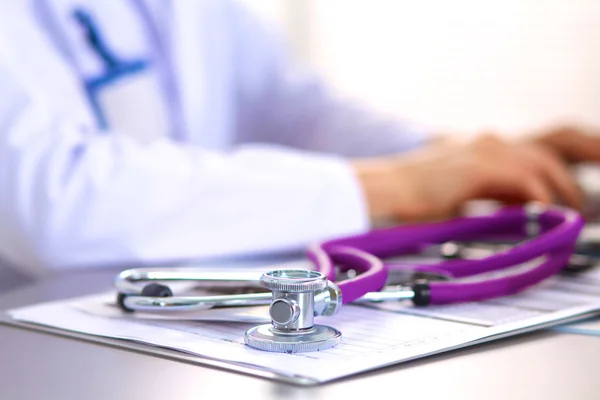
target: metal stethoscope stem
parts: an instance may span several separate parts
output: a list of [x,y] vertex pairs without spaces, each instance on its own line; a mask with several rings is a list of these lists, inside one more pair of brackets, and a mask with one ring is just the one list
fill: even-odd
[[[173,297],[171,291],[164,286],[153,286],[166,291],[161,294],[156,292],[148,293],[147,288],[158,283],[185,281],[190,281],[207,286],[225,287],[229,286],[253,288],[262,287],[256,273],[241,272],[237,273],[226,272],[180,271],[141,269],[123,271],[116,279],[115,284],[122,296],[121,304],[126,310],[147,311],[157,311],[161,309],[171,311],[186,311],[203,310],[215,307],[230,307],[268,305],[273,301],[273,291],[266,292],[221,295],[209,296],[181,296]],[[354,302],[361,303],[408,300],[413,298],[414,292],[410,286],[389,286],[378,292],[369,292]],[[339,289],[335,283],[328,281],[326,288],[315,291],[315,306],[318,315],[328,315],[339,306]],[[155,282],[143,288],[137,285],[144,282]],[[336,299],[332,304],[332,299]]]

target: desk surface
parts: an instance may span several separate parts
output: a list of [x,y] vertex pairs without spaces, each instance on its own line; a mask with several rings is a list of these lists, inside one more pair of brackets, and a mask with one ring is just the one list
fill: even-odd
[[[441,355],[318,386],[306,388],[143,354],[94,343],[47,334],[0,324],[0,397],[7,400],[48,399],[193,399],[220,397],[310,399],[331,398],[355,398],[374,394],[412,399],[430,398],[443,399],[600,399],[600,343],[598,338],[549,332],[539,332]],[[114,271],[79,273],[39,283],[0,297],[0,308],[5,309],[45,301],[87,294],[107,288],[111,284]]]

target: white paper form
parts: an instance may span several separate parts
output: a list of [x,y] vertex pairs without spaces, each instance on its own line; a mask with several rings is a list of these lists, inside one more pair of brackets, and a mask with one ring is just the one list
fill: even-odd
[[10,311],[10,315],[15,319],[82,333],[129,340],[170,348],[188,353],[272,371],[282,376],[297,377],[314,382],[322,382],[442,351],[479,337],[478,332],[485,328],[452,322],[366,309],[358,306],[347,306],[334,317],[318,318],[318,323],[326,323],[342,331],[343,343],[330,350],[311,353],[283,354],[265,352],[248,348],[243,342],[243,334],[253,324],[135,319],[122,313],[115,308],[113,316],[90,314],[81,302],[96,302],[106,297],[93,296],[83,299],[43,304]]
[[175,350],[209,359],[225,361],[233,370],[237,366],[244,366],[255,371],[269,371],[281,377],[304,382],[322,382],[470,345],[476,343],[556,324],[575,317],[583,317],[600,310],[600,268],[577,276],[557,276],[526,292],[514,296],[477,303],[421,308],[412,307],[403,303],[384,303],[369,307],[354,305],[346,306],[334,317],[318,317],[316,322],[334,327],[343,333],[343,343],[333,349],[311,353],[287,354],[270,353],[251,349],[243,344],[244,331],[257,324],[222,322],[208,322],[137,318],[106,304],[114,302],[114,294],[103,294],[11,310],[9,314],[16,320],[86,334],[127,340]]

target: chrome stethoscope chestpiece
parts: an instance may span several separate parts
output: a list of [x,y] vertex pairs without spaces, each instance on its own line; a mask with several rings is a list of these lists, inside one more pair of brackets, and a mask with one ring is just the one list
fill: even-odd
[[272,291],[272,300],[269,308],[269,312],[272,323],[255,327],[245,332],[245,343],[252,348],[266,351],[287,353],[308,352],[328,349],[335,346],[341,342],[341,332],[331,327],[314,324],[314,317],[318,315],[332,315],[326,310],[333,306],[337,309],[342,299],[331,295],[336,293],[341,296],[339,289],[330,287],[331,284],[322,273],[310,270],[277,270],[263,274],[259,283]]

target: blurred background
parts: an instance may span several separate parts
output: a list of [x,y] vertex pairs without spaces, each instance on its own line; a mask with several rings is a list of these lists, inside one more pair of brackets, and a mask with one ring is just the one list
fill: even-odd
[[317,70],[337,93],[365,103],[369,107],[425,125],[437,131],[471,135],[485,131],[494,131],[509,135],[519,135],[549,124],[565,121],[600,126],[600,0],[505,0],[499,1],[449,0],[242,0],[251,8],[278,27],[286,36],[296,56]]

